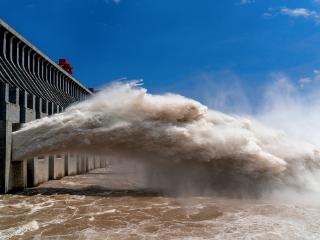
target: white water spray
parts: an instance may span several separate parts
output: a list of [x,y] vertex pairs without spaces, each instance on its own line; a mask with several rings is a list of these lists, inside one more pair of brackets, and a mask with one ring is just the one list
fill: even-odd
[[198,102],[175,94],[155,95],[149,94],[135,82],[125,83],[114,83],[87,101],[71,106],[65,112],[28,123],[13,135],[13,147],[14,159],[20,160],[43,154],[66,152],[83,152],[116,156],[146,163],[150,169],[159,169],[169,177],[164,185],[171,185],[177,176],[182,176],[193,181],[205,182],[207,186],[220,190],[242,188],[246,185],[246,191],[259,191],[286,186],[290,186],[300,189],[311,188],[315,190],[319,189],[320,182],[317,176],[320,163],[320,153],[318,149],[309,143],[295,141],[284,134],[262,125],[255,120],[229,116],[219,112],[209,109]]

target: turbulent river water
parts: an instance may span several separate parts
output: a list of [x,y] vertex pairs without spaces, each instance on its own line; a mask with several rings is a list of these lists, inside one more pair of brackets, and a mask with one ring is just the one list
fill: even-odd
[[312,203],[306,204],[283,200],[243,198],[232,198],[208,196],[193,196],[177,197],[140,189],[143,183],[135,172],[128,171],[128,167],[110,166],[106,169],[99,169],[84,175],[75,176],[49,182],[33,189],[29,189],[17,195],[6,195],[0,197],[0,239],[231,239],[258,239],[262,240],[277,239],[320,239],[320,210],[319,205]]
[[0,196],[0,238],[29,239],[199,239],[320,239],[320,150],[314,145],[291,138],[282,132],[264,126],[252,118],[230,116],[210,109],[196,101],[175,94],[155,95],[149,94],[135,82],[125,83],[115,83],[88,100],[70,107],[63,113],[29,123],[13,134],[13,159],[20,160],[44,154],[71,152],[104,155],[110,162],[108,168],[94,171],[82,176],[66,177],[61,180],[49,182],[15,195]]

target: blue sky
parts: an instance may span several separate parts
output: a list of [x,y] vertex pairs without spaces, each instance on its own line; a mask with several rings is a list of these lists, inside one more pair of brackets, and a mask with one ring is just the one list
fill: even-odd
[[98,87],[117,78],[126,77],[130,79],[143,78],[146,88],[155,93],[166,92],[176,92],[210,103],[208,96],[224,91],[237,95],[229,101],[242,101],[242,95],[232,89],[240,89],[251,102],[259,102],[262,89],[277,76],[282,75],[288,76],[299,86],[304,87],[319,79],[320,59],[320,0],[226,0],[222,1],[204,0],[60,0],[0,0],[0,17],[53,59],[64,57],[68,59],[74,67],[75,77],[89,87]]

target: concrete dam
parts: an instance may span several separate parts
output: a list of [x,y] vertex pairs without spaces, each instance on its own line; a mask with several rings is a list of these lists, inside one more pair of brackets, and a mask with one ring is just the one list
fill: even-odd
[[43,155],[21,161],[13,161],[12,156],[12,133],[20,128],[22,124],[61,112],[71,104],[85,100],[93,93],[77,80],[65,69],[57,64],[33,45],[6,23],[0,19],[0,193],[5,193],[29,187],[35,186],[50,179],[57,179],[67,175],[72,175],[85,173],[95,168],[104,167],[107,162],[99,157],[63,153],[51,155]]

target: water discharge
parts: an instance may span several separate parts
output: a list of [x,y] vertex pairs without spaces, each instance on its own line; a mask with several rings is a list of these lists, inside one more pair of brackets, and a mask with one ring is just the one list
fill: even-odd
[[308,239],[312,240],[320,238],[320,211],[318,206],[303,204],[294,204],[289,201],[275,201],[269,198],[253,199],[240,199],[222,197],[202,196],[174,197],[139,190],[142,184],[137,173],[127,171],[126,164],[121,164],[117,161],[111,163],[107,169],[98,169],[84,175],[69,176],[59,180],[53,180],[19,194],[0,196],[0,239],[89,239],[132,240],[193,239],[241,240],[245,239],[260,240],[295,240]]
[[102,154],[114,159],[123,159],[141,164],[147,187],[182,193],[187,192],[229,194],[250,194],[259,195],[267,192],[287,189],[316,192],[320,185],[319,171],[320,167],[320,151],[314,146],[306,142],[299,142],[288,137],[283,133],[267,127],[252,119],[227,115],[210,109],[196,101],[174,94],[154,95],[150,94],[136,82],[112,84],[88,100],[69,107],[65,112],[41,119],[24,125],[22,129],[13,134],[13,159],[20,160],[43,154],[66,152],[83,152],[94,154]]

